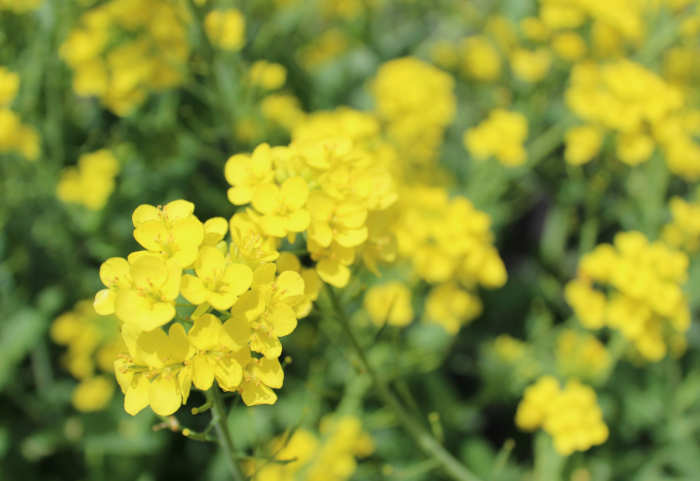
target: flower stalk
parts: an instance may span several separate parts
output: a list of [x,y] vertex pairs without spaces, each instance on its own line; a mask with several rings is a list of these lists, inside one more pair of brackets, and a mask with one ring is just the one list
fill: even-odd
[[233,481],[243,481],[246,479],[237,463],[233,442],[227,422],[227,417],[221,393],[218,388],[215,386],[206,391],[207,400],[212,406],[212,423],[215,429],[220,447],[224,452],[232,477]]
[[327,286],[327,293],[334,316],[340,324],[359,360],[363,368],[367,372],[376,388],[377,395],[394,413],[398,421],[420,449],[428,456],[436,461],[446,474],[456,481],[481,481],[449,452],[426,430],[424,426],[410,415],[397,398],[391,391],[386,383],[369,362],[365,352],[351,329],[348,318],[334,289]]

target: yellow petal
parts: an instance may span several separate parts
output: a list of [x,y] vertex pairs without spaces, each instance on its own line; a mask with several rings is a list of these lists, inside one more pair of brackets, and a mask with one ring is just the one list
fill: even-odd
[[162,258],[156,255],[150,254],[137,256],[131,263],[131,274],[135,287],[151,292],[155,288],[159,288],[164,284],[168,277],[168,270],[166,264]]
[[332,259],[328,258],[324,258],[319,261],[316,266],[316,269],[319,276],[323,281],[336,287],[345,287],[349,281],[350,277],[350,271],[347,267]]
[[223,324],[224,330],[228,337],[222,342],[233,351],[237,351],[248,346],[248,343],[250,335],[250,328],[247,321],[243,318],[232,317]]
[[114,313],[115,307],[115,302],[116,294],[113,290],[109,289],[103,289],[96,293],[93,305],[96,312],[100,315],[109,315]]
[[219,360],[216,364],[216,371],[215,375],[218,383],[223,390],[231,391],[238,387],[242,380],[243,375],[243,371],[239,363],[232,357],[229,357]]
[[281,195],[284,203],[288,210],[293,211],[300,209],[306,202],[309,194],[309,189],[305,180],[299,176],[291,177],[284,181],[281,188]]
[[276,395],[270,388],[259,382],[249,381],[242,383],[239,389],[244,403],[248,406],[251,406],[265,404],[274,404],[277,399]]
[[156,220],[160,220],[161,213],[159,209],[151,205],[146,204],[142,204],[137,207],[134,211],[132,215],[132,221],[134,226],[137,227],[142,224],[146,222]]
[[186,218],[193,213],[195,207],[193,203],[185,200],[179,199],[181,200],[175,200],[170,202],[163,207],[163,214],[166,219],[170,221]]
[[284,374],[281,365],[277,359],[260,359],[252,368],[252,374],[266,385],[273,388],[281,388],[283,384]]
[[261,331],[257,331],[252,334],[250,338],[250,349],[263,355],[268,358],[277,358],[281,355],[282,349],[279,339],[275,336]]
[[161,251],[164,242],[168,239],[169,233],[167,228],[160,218],[155,220],[150,220],[142,223],[137,226],[133,233],[133,235],[136,241],[147,250],[157,252]]
[[222,326],[220,320],[212,314],[204,314],[196,319],[193,326],[188,333],[189,340],[198,350],[205,351],[212,350],[219,344],[219,338],[222,333]]
[[272,325],[274,336],[284,336],[290,334],[297,327],[297,321],[294,309],[288,305],[283,303],[277,303],[272,309],[269,315],[270,321]]
[[131,282],[130,267],[126,259],[118,257],[114,257],[108,259],[101,264],[99,272],[100,279],[106,287],[127,287]]
[[215,245],[223,239],[228,230],[228,221],[222,217],[215,217],[207,220],[204,224],[204,238],[203,242],[208,245]]
[[124,408],[127,413],[134,415],[139,412],[149,404],[149,396],[150,384],[144,375],[139,374],[134,376],[131,383],[127,388],[124,399]]
[[238,296],[245,292],[252,285],[253,279],[253,271],[246,264],[235,264],[231,264],[226,267],[221,281],[227,286],[227,291],[230,292],[236,296]]
[[181,293],[184,298],[192,304],[197,305],[204,303],[208,292],[199,278],[189,274],[182,276],[181,287]]
[[252,204],[257,211],[263,214],[270,214],[278,212],[281,206],[280,189],[275,184],[267,183],[269,184],[264,184],[257,187],[253,195]]
[[192,380],[194,384],[198,389],[206,391],[212,386],[215,374],[215,366],[214,361],[204,354],[200,354],[193,359],[192,366]]
[[291,232],[301,232],[305,230],[309,227],[311,219],[309,212],[304,209],[300,209],[302,210],[297,210],[288,215],[285,219],[285,224],[284,228]]
[[303,279],[299,273],[292,271],[284,271],[278,277],[276,283],[278,290],[278,295],[281,299],[303,295],[304,291],[304,283]]
[[166,376],[162,374],[151,382],[149,392],[149,402],[153,411],[157,414],[163,416],[168,416],[176,412],[182,404],[182,398],[176,380],[175,376]]

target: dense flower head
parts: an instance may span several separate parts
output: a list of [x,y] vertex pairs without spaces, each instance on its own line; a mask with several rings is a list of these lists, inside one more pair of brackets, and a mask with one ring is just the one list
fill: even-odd
[[[163,206],[140,205],[133,213],[134,237],[146,250],[133,252],[126,258],[110,258],[100,267],[100,278],[106,287],[95,296],[94,307],[101,314],[115,314],[121,324],[121,332],[128,351],[114,362],[117,379],[125,395],[124,407],[132,415],[149,406],[158,414],[170,415],[186,403],[192,386],[207,391],[215,382],[222,390],[239,392],[246,405],[273,404],[277,398],[273,390],[282,387],[283,371],[278,359],[283,350],[279,338],[288,335],[296,328],[298,319],[308,314],[320,288],[319,279],[287,254],[282,262],[275,240],[263,232],[255,221],[245,213],[237,213],[229,220],[217,217],[201,222],[194,214],[194,204],[183,200],[175,200]],[[186,311],[176,303],[179,298],[188,301]],[[225,239],[230,232],[230,242]]]
[[50,331],[51,337],[56,344],[67,346],[67,351],[62,357],[62,363],[74,377],[80,381],[72,396],[73,405],[80,411],[94,411],[102,409],[112,397],[115,383],[102,373],[112,373],[114,360],[126,349],[119,335],[119,321],[113,316],[102,316],[97,313],[88,299],[77,303],[72,310],[62,314],[53,321]]
[[408,287],[400,281],[393,281],[373,286],[366,291],[364,298],[363,305],[373,323],[380,326],[386,324],[397,326],[404,326],[408,324],[413,320],[414,314],[411,302],[411,293]]
[[461,59],[461,71],[467,76],[482,81],[492,81],[499,78],[501,71],[501,60],[499,52],[490,40],[486,36],[477,35],[463,39],[459,46],[459,51]]
[[416,58],[406,57],[387,62],[381,66],[371,84],[371,89],[375,98],[377,114],[385,125],[389,139],[396,143],[399,150],[407,156],[409,161],[422,165],[433,160],[436,156],[446,127],[452,122],[456,108],[456,101],[453,91],[454,81],[450,75]]
[[694,253],[700,251],[700,201],[689,202],[679,197],[673,197],[669,204],[672,217],[672,221],[664,227],[663,234],[664,241],[675,248],[684,250],[690,253]]
[[286,68],[280,64],[263,60],[260,60],[255,62],[251,65],[248,74],[249,80],[253,86],[254,85],[266,90],[274,90],[283,86],[286,80]]
[[[326,137],[323,130],[310,126],[294,135],[296,140],[288,146],[270,147],[266,144],[259,145],[251,154],[236,154],[227,161],[225,168],[226,178],[231,186],[228,192],[229,200],[236,205],[249,205],[246,214],[258,227],[264,236],[279,239],[287,238],[294,239],[297,234],[304,234],[309,252],[323,281],[340,287],[347,284],[350,274],[349,267],[355,260],[356,254],[369,239],[367,220],[370,213],[387,209],[396,201],[397,196],[391,175],[381,164],[373,163],[369,151],[346,137]],[[312,118],[311,125],[319,124]]]
[[234,8],[228,9],[216,9],[211,11],[206,15],[204,23],[205,30],[210,42],[217,47],[225,50],[236,51],[241,49],[245,42],[245,19],[240,11]]
[[344,481],[351,478],[356,469],[358,457],[366,457],[375,450],[371,437],[363,430],[359,419],[351,416],[328,416],[322,419],[318,435],[304,428],[297,429],[289,436],[282,436],[270,442],[269,451],[281,463],[252,461],[245,467],[254,481]]
[[682,252],[669,247],[660,241],[650,242],[639,232],[632,231],[617,234],[612,245],[603,243],[580,259],[577,278],[568,283],[565,290],[566,298],[581,322],[586,328],[595,329],[605,326],[619,330],[645,359],[655,361],[665,356],[667,349],[677,338],[681,338],[690,325],[690,315],[687,298],[682,289],[687,277],[688,257]]
[[550,69],[552,61],[552,54],[547,48],[540,48],[532,50],[524,48],[518,48],[511,53],[509,58],[512,71],[517,78],[525,82],[534,83],[541,81],[546,76]]
[[20,83],[19,75],[0,65],[0,153],[11,152],[16,152],[29,160],[36,160],[39,154],[40,146],[38,132],[31,126],[23,123],[19,115],[9,108],[18,94]]
[[69,34],[60,48],[60,55],[74,71],[73,88],[78,95],[98,97],[105,106],[118,115],[128,115],[144,101],[150,91],[157,91],[179,85],[183,80],[182,70],[189,51],[186,28],[188,17],[182,5],[166,0],[111,0],[91,8],[82,15],[78,24]]
[[119,163],[110,150],[104,149],[81,155],[76,166],[64,168],[61,174],[55,193],[62,202],[80,204],[91,210],[99,210],[103,208],[115,187],[115,178],[119,170]]
[[543,376],[537,382],[526,389],[524,396],[518,407],[516,415],[516,423],[522,430],[533,431],[540,428],[552,436],[555,448],[561,455],[569,455],[576,451],[586,451],[591,447],[606,442],[608,435],[608,430],[597,402],[594,390],[576,380],[569,381],[563,389],[560,385],[559,381],[550,376]]
[[464,135],[464,145],[476,159],[483,160],[493,156],[506,166],[516,166],[521,165],[525,162],[527,155],[523,144],[527,137],[528,129],[527,120],[525,116],[519,113],[501,109],[496,109],[490,112],[489,117],[477,126],[466,131]]
[[[581,62],[572,69],[569,87],[565,95],[567,104],[572,111],[589,125],[588,129],[598,129],[601,133],[609,132],[615,134],[616,155],[619,160],[629,165],[637,165],[649,159],[658,145],[663,151],[668,165],[672,172],[691,180],[700,176],[700,145],[693,137],[697,135],[698,127],[693,110],[686,109],[684,96],[681,90],[667,82],[655,73],[630,60],[624,59],[601,64]],[[569,153],[566,160],[575,164],[585,163],[594,155],[600,134],[593,134],[592,130],[580,131],[567,140],[567,148],[574,149],[575,144],[587,149],[577,154]],[[652,97],[647,92],[656,92]]]

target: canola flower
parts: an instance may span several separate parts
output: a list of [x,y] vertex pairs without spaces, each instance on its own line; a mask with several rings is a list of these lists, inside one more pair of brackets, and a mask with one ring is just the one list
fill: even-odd
[[99,98],[102,104],[116,114],[122,116],[128,115],[144,102],[150,92],[165,90],[179,85],[184,81],[183,68],[189,53],[187,38],[187,25],[189,21],[186,11],[180,3],[163,0],[110,0],[85,11],[60,48],[59,54],[73,70],[73,88],[77,95]]
[[269,443],[268,450],[281,463],[258,461],[249,462],[246,466],[246,471],[253,481],[343,481],[351,478],[356,469],[357,459],[369,456],[374,450],[372,439],[363,429],[359,419],[354,416],[325,416],[321,421],[318,435],[301,427],[288,436],[282,436]]
[[562,388],[558,380],[551,376],[543,376],[525,390],[524,397],[518,405],[515,422],[521,430],[532,431],[541,428],[552,436],[555,449],[562,455],[567,456],[576,451],[585,451],[606,441],[609,433],[596,399],[596,395],[594,390],[576,380],[571,380]]
[[99,210],[103,208],[115,187],[115,177],[119,171],[119,163],[110,150],[103,149],[92,153],[84,154],[79,158],[77,166],[64,168],[61,174],[56,190],[57,197],[63,202],[82,205],[91,210]]
[[407,157],[405,161],[424,167],[431,164],[436,156],[446,128],[452,121],[457,106],[453,91],[454,80],[450,75],[416,58],[406,57],[387,62],[381,66],[371,84],[371,89],[376,101],[377,114],[385,126],[387,137],[396,144],[398,150]]
[[206,16],[204,22],[204,26],[206,34],[210,42],[215,46],[221,49],[229,51],[238,51],[245,45],[245,19],[240,11],[234,8],[228,9],[216,9],[209,12]]
[[687,255],[659,241],[649,242],[643,234],[632,231],[619,233],[615,236],[613,244],[601,244],[580,259],[577,277],[565,286],[565,296],[583,326],[589,329],[598,329],[606,326],[618,330],[628,339],[643,358],[649,361],[657,361],[665,356],[670,346],[684,341],[684,334],[690,326],[690,315],[687,298],[682,289],[686,280],[689,261]]
[[527,155],[523,144],[527,137],[528,129],[527,120],[525,116],[519,113],[501,109],[496,109],[490,112],[489,117],[477,126],[466,131],[463,138],[464,144],[468,151],[478,160],[484,160],[490,157],[494,157],[505,166],[518,166],[525,163]]
[[[314,294],[306,292],[304,278],[295,270],[284,270],[275,263],[279,256],[275,239],[264,236],[257,225],[244,213],[235,214],[229,221],[223,218],[212,218],[203,223],[194,215],[194,204],[178,199],[160,207],[142,204],[133,212],[134,237],[145,250],[133,252],[126,258],[110,258],[100,267],[100,278],[106,287],[96,295],[94,305],[98,313],[115,315],[121,322],[122,337],[129,353],[115,360],[115,374],[125,396],[124,405],[127,412],[135,414],[149,405],[157,414],[170,415],[187,402],[191,387],[206,391],[215,383],[224,391],[239,392],[246,405],[271,404],[277,400],[273,389],[282,387],[283,371],[278,359],[281,353],[280,337],[290,334],[296,327],[298,318],[308,313],[308,299]],[[191,304],[190,321],[183,323],[176,310],[177,296],[181,296]],[[283,265],[295,267],[289,260]],[[230,241],[223,240],[230,231]]]
[[401,282],[395,281],[371,287],[365,294],[363,304],[372,322],[377,325],[389,324],[395,326],[404,326],[408,324],[413,320],[414,314],[411,302],[411,293],[408,287]]
[[114,371],[113,364],[118,355],[126,350],[119,334],[119,324],[115,316],[102,316],[97,313],[88,299],[77,303],[72,310],[62,314],[53,321],[50,331],[51,338],[58,344],[68,347],[62,358],[62,363],[74,377],[80,381],[73,392],[72,401],[75,408],[81,411],[89,412],[103,409],[112,398],[115,387],[112,375]]
[[[588,62],[579,63],[573,68],[569,87],[565,95],[567,104],[575,114],[589,125],[587,133],[570,131],[567,137],[567,151],[584,151],[577,155],[571,154],[566,157],[568,162],[581,165],[593,158],[600,145],[599,134],[592,134],[591,128],[614,134],[617,159],[629,165],[637,165],[648,160],[658,147],[663,151],[666,162],[671,171],[688,180],[695,180],[700,174],[700,144],[692,138],[700,127],[695,120],[697,111],[686,109],[682,91],[667,82],[655,73],[632,61],[625,59],[599,65]],[[655,92],[654,97],[646,94],[651,91]]]
[[689,202],[679,197],[675,197],[670,200],[669,205],[672,217],[672,221],[664,227],[662,234],[663,239],[666,243],[675,248],[683,250],[689,253],[697,253],[700,249],[700,202]]
[[12,103],[16,97],[20,87],[20,79],[19,75],[0,65],[0,153],[15,152],[20,154],[27,159],[33,161],[37,159],[40,152],[39,135],[33,127],[23,123],[17,113],[10,109]]

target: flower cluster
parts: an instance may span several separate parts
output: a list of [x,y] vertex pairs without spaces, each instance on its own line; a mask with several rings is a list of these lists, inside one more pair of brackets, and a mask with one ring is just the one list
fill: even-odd
[[555,378],[543,375],[537,382],[526,389],[524,396],[518,407],[516,415],[516,423],[519,428],[529,431],[534,431],[540,427],[553,437],[555,449],[562,455],[568,455],[576,451],[587,451],[590,447],[604,443],[608,436],[608,429],[603,419],[602,413],[597,403],[595,391],[575,380],[569,381],[563,389]]
[[414,163],[424,167],[435,158],[442,140],[445,128],[452,122],[456,108],[456,102],[452,89],[455,82],[450,75],[413,57],[409,57],[389,61],[382,65],[372,81],[371,89],[376,101],[377,114],[385,125],[388,138],[396,144],[399,151],[406,156],[404,162]]
[[359,419],[351,416],[326,417],[321,420],[320,437],[303,428],[295,430],[291,436],[282,436],[272,441],[268,450],[279,463],[254,461],[247,464],[247,471],[254,481],[343,481],[351,478],[356,469],[357,463],[356,458],[369,456],[374,450],[372,439],[362,428]]
[[411,293],[408,287],[404,283],[397,281],[393,281],[371,287],[365,294],[363,305],[373,323],[380,326],[386,324],[397,326],[404,326],[408,324],[413,320],[414,314],[411,302]]
[[[681,110],[685,101],[682,92],[639,64],[626,59],[604,64],[580,63],[572,70],[570,86],[566,93],[567,104],[577,116],[587,123],[584,127],[578,127],[567,135],[567,161],[576,164],[588,162],[597,152],[601,144],[601,133],[610,132],[615,133],[616,155],[621,161],[629,165],[636,165],[649,159],[658,144],[663,148],[670,170],[691,180],[700,174],[700,146],[692,138],[700,128],[695,114]],[[647,94],[651,91],[655,92],[654,97]]]
[[64,168],[61,174],[56,190],[57,197],[63,202],[80,204],[92,210],[99,210],[103,208],[114,188],[115,184],[114,179],[119,170],[119,163],[110,150],[103,149],[83,155],[79,158],[77,166]]
[[118,115],[128,115],[144,101],[150,91],[166,89],[180,84],[183,80],[183,66],[188,56],[187,27],[188,18],[184,7],[177,2],[161,0],[111,0],[92,8],[82,15],[78,24],[70,33],[60,49],[60,55],[74,71],[73,89],[80,96],[97,96],[105,106]]
[[426,318],[442,325],[448,332],[456,333],[462,324],[478,316],[481,311],[481,301],[469,291],[480,285],[489,288],[502,287],[507,277],[505,267],[496,249],[492,244],[493,238],[488,215],[474,208],[470,201],[463,197],[448,198],[446,191],[442,188],[416,187],[401,195],[394,229],[399,257],[407,260],[420,278],[435,286],[426,299]]
[[[318,283],[292,258],[281,261],[275,238],[264,235],[259,225],[247,213],[237,213],[229,220],[217,217],[202,223],[194,214],[194,204],[183,200],[175,200],[162,207],[141,204],[133,213],[134,238],[145,250],[134,252],[126,258],[110,258],[100,267],[100,278],[106,287],[95,296],[95,309],[102,314],[115,314],[122,324],[122,334],[129,353],[115,361],[116,376],[125,395],[125,409],[133,415],[148,405],[158,414],[170,415],[186,402],[192,385],[201,390],[208,390],[215,381],[224,391],[238,391],[247,405],[275,403],[276,396],[272,389],[282,387],[283,371],[278,359],[282,350],[279,337],[290,334],[297,326],[297,319],[309,313],[311,300],[317,295]],[[175,303],[180,296],[193,307],[184,311]],[[308,284],[315,292],[307,291],[304,279],[312,279]],[[230,230],[230,241],[223,240]],[[167,333],[163,328],[170,323]]]
[[39,154],[39,138],[36,130],[32,127],[23,123],[15,112],[9,108],[18,93],[20,83],[20,79],[18,75],[0,66],[0,153],[5,152],[18,152],[29,160],[36,160]]
[[113,372],[113,364],[118,355],[126,350],[119,334],[119,324],[115,316],[102,316],[96,313],[90,301],[85,300],[77,303],[73,309],[61,315],[53,321],[50,332],[53,341],[68,348],[62,359],[63,363],[72,375],[80,381],[72,396],[73,405],[80,411],[96,411],[102,409],[112,397],[114,390],[114,383],[112,378],[98,372],[110,374]]
[[233,8],[229,9],[216,9],[209,12],[205,18],[204,27],[209,41],[215,46],[223,50],[236,51],[240,50],[243,46],[245,42],[245,19],[239,10]]
[[556,353],[556,362],[558,371],[566,377],[576,378],[595,383],[604,379],[610,369],[612,361],[608,352],[603,344],[593,335],[571,329],[565,329],[557,336]]
[[522,114],[501,109],[497,109],[490,112],[489,117],[477,126],[466,131],[463,138],[465,146],[476,159],[483,160],[493,156],[506,166],[519,166],[525,162],[527,155],[523,144],[527,137],[528,130],[527,119]]
[[316,137],[312,128],[305,136],[284,147],[270,147],[266,144],[259,145],[252,154],[236,154],[227,161],[225,168],[226,178],[231,186],[227,197],[236,206],[248,205],[247,214],[264,235],[276,240],[287,238],[293,241],[298,233],[305,233],[307,251],[316,263],[316,269],[323,281],[338,287],[346,286],[350,278],[350,266],[362,252],[364,247],[372,244],[370,224],[372,217],[391,206],[397,198],[392,178],[387,170],[376,163],[369,153],[346,137]]
[[[687,255],[660,242],[649,242],[642,233],[633,231],[616,234],[613,245],[603,243],[580,259],[577,278],[569,282],[565,289],[566,298],[583,325],[591,330],[606,326],[618,330],[633,343],[638,352],[647,360],[657,361],[666,355],[667,345],[676,345],[690,326],[690,314],[687,300],[681,286],[686,280],[689,261]],[[595,287],[601,286],[605,291]]]
[[700,202],[688,202],[679,197],[673,197],[670,202],[670,208],[672,216],[672,222],[665,226],[663,232],[663,238],[666,243],[678,249],[682,249],[690,253],[694,253],[700,251]]

